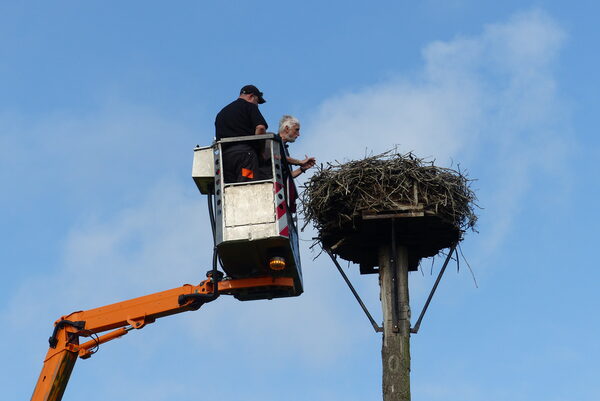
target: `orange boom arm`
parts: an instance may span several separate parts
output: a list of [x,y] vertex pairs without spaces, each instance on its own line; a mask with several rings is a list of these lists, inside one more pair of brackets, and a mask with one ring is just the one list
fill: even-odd
[[[215,284],[210,278],[195,286],[187,284],[177,288],[85,311],[78,311],[62,317],[56,321],[53,333],[49,340],[50,346],[45,358],[43,367],[30,401],[60,401],[66,388],[70,376],[78,356],[84,359],[89,358],[101,344],[122,336],[134,329],[140,329],[159,318],[187,311],[197,310],[200,306],[217,298],[220,294],[235,295],[241,292],[268,288],[276,290],[294,287],[293,279],[286,277],[262,277],[219,281]],[[79,344],[79,337],[93,337],[89,341]],[[113,330],[100,336],[97,334]]]

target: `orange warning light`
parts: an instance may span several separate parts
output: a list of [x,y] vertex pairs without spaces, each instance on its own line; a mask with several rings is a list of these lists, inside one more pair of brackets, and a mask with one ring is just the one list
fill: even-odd
[[269,266],[271,270],[280,271],[284,269],[285,269],[286,265],[285,260],[283,257],[279,257],[275,256],[277,257],[272,257],[269,261]]

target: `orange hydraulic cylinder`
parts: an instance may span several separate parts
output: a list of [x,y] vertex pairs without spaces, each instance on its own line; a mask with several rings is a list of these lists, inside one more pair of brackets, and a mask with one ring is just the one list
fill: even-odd
[[128,333],[128,329],[123,327],[91,340],[84,343],[79,346],[79,355],[82,359],[86,359],[96,352],[91,350],[102,344],[112,340],[120,337]]

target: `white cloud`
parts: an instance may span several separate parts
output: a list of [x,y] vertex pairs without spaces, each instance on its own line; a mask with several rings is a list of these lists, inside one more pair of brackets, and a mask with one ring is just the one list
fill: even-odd
[[[537,168],[554,172],[564,153],[563,129],[566,124],[553,73],[554,64],[565,35],[552,19],[539,10],[517,15],[505,23],[488,25],[480,35],[432,43],[423,50],[424,66],[419,73],[326,99],[306,124],[307,137],[298,145],[316,155],[320,161],[361,157],[367,149],[377,153],[398,144],[402,151],[414,150],[418,155],[434,157],[447,165],[452,159],[465,162],[476,178],[484,171],[486,192],[482,194],[488,218],[483,229],[487,249],[492,252],[503,239]],[[37,153],[48,152],[60,172],[50,176],[41,158],[32,169],[38,168],[47,177],[65,175],[68,186],[79,192],[82,186],[93,192],[95,182],[104,182],[106,191],[123,189],[150,170],[154,172],[131,192],[118,195],[135,197],[136,202],[102,211],[79,220],[65,239],[60,268],[34,278],[18,289],[4,312],[13,328],[24,327],[34,331],[49,328],[50,320],[76,309],[89,308],[201,280],[210,266],[211,242],[203,197],[190,195],[182,181],[161,173],[161,167],[184,159],[190,153],[180,140],[181,152],[170,151],[168,132],[188,130],[176,124],[138,112],[133,121],[109,111],[110,118],[80,121],[56,117],[54,134],[37,145],[34,137],[21,141],[19,159],[26,154],[29,143]],[[268,369],[267,362],[280,355],[318,370],[368,342],[371,349],[379,342],[366,320],[343,285],[331,286],[340,279],[324,257],[314,264],[305,251],[304,258],[307,293],[298,299],[243,303],[221,300],[202,309],[198,317],[175,321],[167,334],[199,344],[194,352],[231,355],[231,349],[242,350],[258,369]],[[365,286],[367,298],[376,298],[376,285]],[[161,383],[157,383],[155,399],[163,399]],[[183,367],[194,369],[194,361],[181,361]],[[44,128],[38,125],[32,132],[39,138]],[[116,187],[106,183],[114,177],[122,184]],[[195,363],[204,368],[212,364],[200,359]],[[244,346],[231,342],[244,337]],[[44,302],[30,295],[43,294]]]
[[87,294],[94,288],[102,286],[105,291],[115,287],[126,292],[136,289],[130,287],[133,283],[138,289],[168,289],[164,286],[176,286],[182,279],[200,277],[210,266],[210,253],[212,246],[207,227],[207,219],[203,200],[200,195],[190,198],[180,184],[160,180],[149,192],[142,203],[133,207],[120,211],[106,220],[98,217],[89,218],[71,231],[65,245],[65,273],[83,286],[77,290]]
[[[485,206],[493,211],[495,224],[484,229],[491,250],[505,235],[520,198],[527,189],[532,169],[550,165],[560,153],[562,139],[558,133],[546,130],[560,123],[560,106],[551,69],[565,35],[551,18],[538,10],[514,16],[508,23],[488,25],[481,35],[432,43],[423,50],[424,66],[420,74],[365,88],[355,93],[343,94],[324,101],[308,124],[311,134],[303,147],[316,150],[320,161],[362,156],[367,148],[377,153],[399,143],[401,149],[447,162],[451,159],[492,163],[490,179],[494,179],[495,195]],[[78,308],[83,303],[103,302],[179,285],[181,280],[201,278],[210,265],[210,240],[203,198],[188,198],[181,185],[164,178],[154,184],[137,206],[111,212],[108,216],[91,216],[73,227],[65,244],[64,263],[56,279],[56,306]],[[146,140],[149,148],[156,152],[164,142],[162,131],[174,125],[139,113],[133,121],[117,118],[113,116],[100,125],[95,118],[80,122],[70,119],[54,124],[57,137],[51,149],[56,150],[73,140],[81,150],[91,149],[91,166],[71,172],[72,179],[82,178],[89,167],[93,177],[108,160],[120,169],[126,170],[131,161],[129,154]],[[323,325],[337,323],[328,316],[341,313],[324,309],[322,316],[311,314]],[[77,165],[90,158],[84,153],[70,156]],[[274,313],[280,308],[270,305],[258,308]],[[325,291],[317,280],[312,291]],[[315,306],[324,302],[317,297],[310,300]],[[305,344],[308,348],[315,341],[309,337]],[[303,304],[294,314],[302,316]],[[255,322],[263,320],[260,314],[253,317]],[[144,159],[140,150],[134,160]],[[296,324],[289,320],[284,326]]]
[[320,161],[352,159],[364,156],[366,150],[377,153],[397,145],[400,152],[414,151],[418,156],[436,159],[437,164],[446,165],[458,162],[480,180],[476,186],[485,190],[478,193],[484,210],[481,227],[487,251],[495,250],[506,234],[534,175],[541,171],[558,173],[569,148],[567,113],[558,95],[553,71],[558,54],[566,36],[555,21],[542,11],[534,10],[516,15],[506,22],[488,25],[480,35],[433,42],[423,49],[424,67],[414,75],[395,78],[387,82],[336,96],[324,101],[307,125],[306,132],[312,133],[302,148],[311,149]]
[[[536,10],[516,15],[507,22],[486,26],[481,35],[431,43],[423,50],[424,66],[419,73],[330,98],[323,103],[307,123],[309,133],[301,147],[315,151],[321,161],[362,156],[367,149],[377,152],[399,143],[401,150],[414,150],[418,155],[431,156],[447,164],[450,159],[493,163],[492,178],[497,179],[499,197],[507,206],[494,209],[496,214],[505,213],[504,224],[527,186],[532,168],[551,168],[564,147],[560,130],[564,120],[552,70],[565,35],[557,24],[543,12]],[[71,230],[65,245],[63,273],[77,281],[84,292],[92,287],[91,278],[108,288],[119,283],[156,287],[173,276],[190,275],[198,260],[188,253],[190,249],[202,249],[202,253],[209,252],[206,223],[203,201],[200,197],[188,198],[179,181],[159,175],[161,181],[146,184],[145,193],[138,205],[87,218]],[[93,116],[78,120],[65,116],[55,116],[29,130],[30,137],[19,143],[31,143],[36,151],[50,151],[68,180],[80,183],[88,177],[93,181],[124,174],[129,181],[136,179],[129,170],[133,163],[135,173],[142,174],[146,164],[150,170],[164,152],[169,130],[177,130],[189,139],[189,130],[140,110],[118,104],[108,108],[101,117]],[[167,152],[169,160],[180,159],[180,153]],[[42,125],[49,130],[47,139],[42,134]],[[113,274],[121,277],[116,283],[110,279]],[[17,130],[22,122],[11,124]],[[60,157],[66,158],[66,163],[58,163]],[[495,229],[504,232],[501,225]]]
[[[15,318],[23,319],[22,310],[32,310],[37,315],[42,313],[50,319],[71,311],[89,308],[181,285],[183,280],[201,281],[204,271],[209,270],[211,245],[208,233],[203,228],[206,222],[204,209],[200,199],[187,197],[179,184],[160,182],[147,195],[146,199],[137,207],[120,211],[108,217],[88,217],[71,230],[65,242],[63,260],[57,271],[46,271],[42,280],[30,282],[17,295],[13,307],[18,308]],[[25,296],[32,292],[46,295],[47,301],[40,305],[37,299]]]

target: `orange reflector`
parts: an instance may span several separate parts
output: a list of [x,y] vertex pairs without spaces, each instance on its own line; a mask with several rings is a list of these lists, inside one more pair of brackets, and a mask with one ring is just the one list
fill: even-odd
[[241,168],[241,172],[242,176],[250,179],[254,179],[254,175],[253,170],[248,169],[244,168]]
[[269,266],[271,270],[279,271],[285,269],[286,265],[285,260],[283,257],[274,257],[269,260]]

